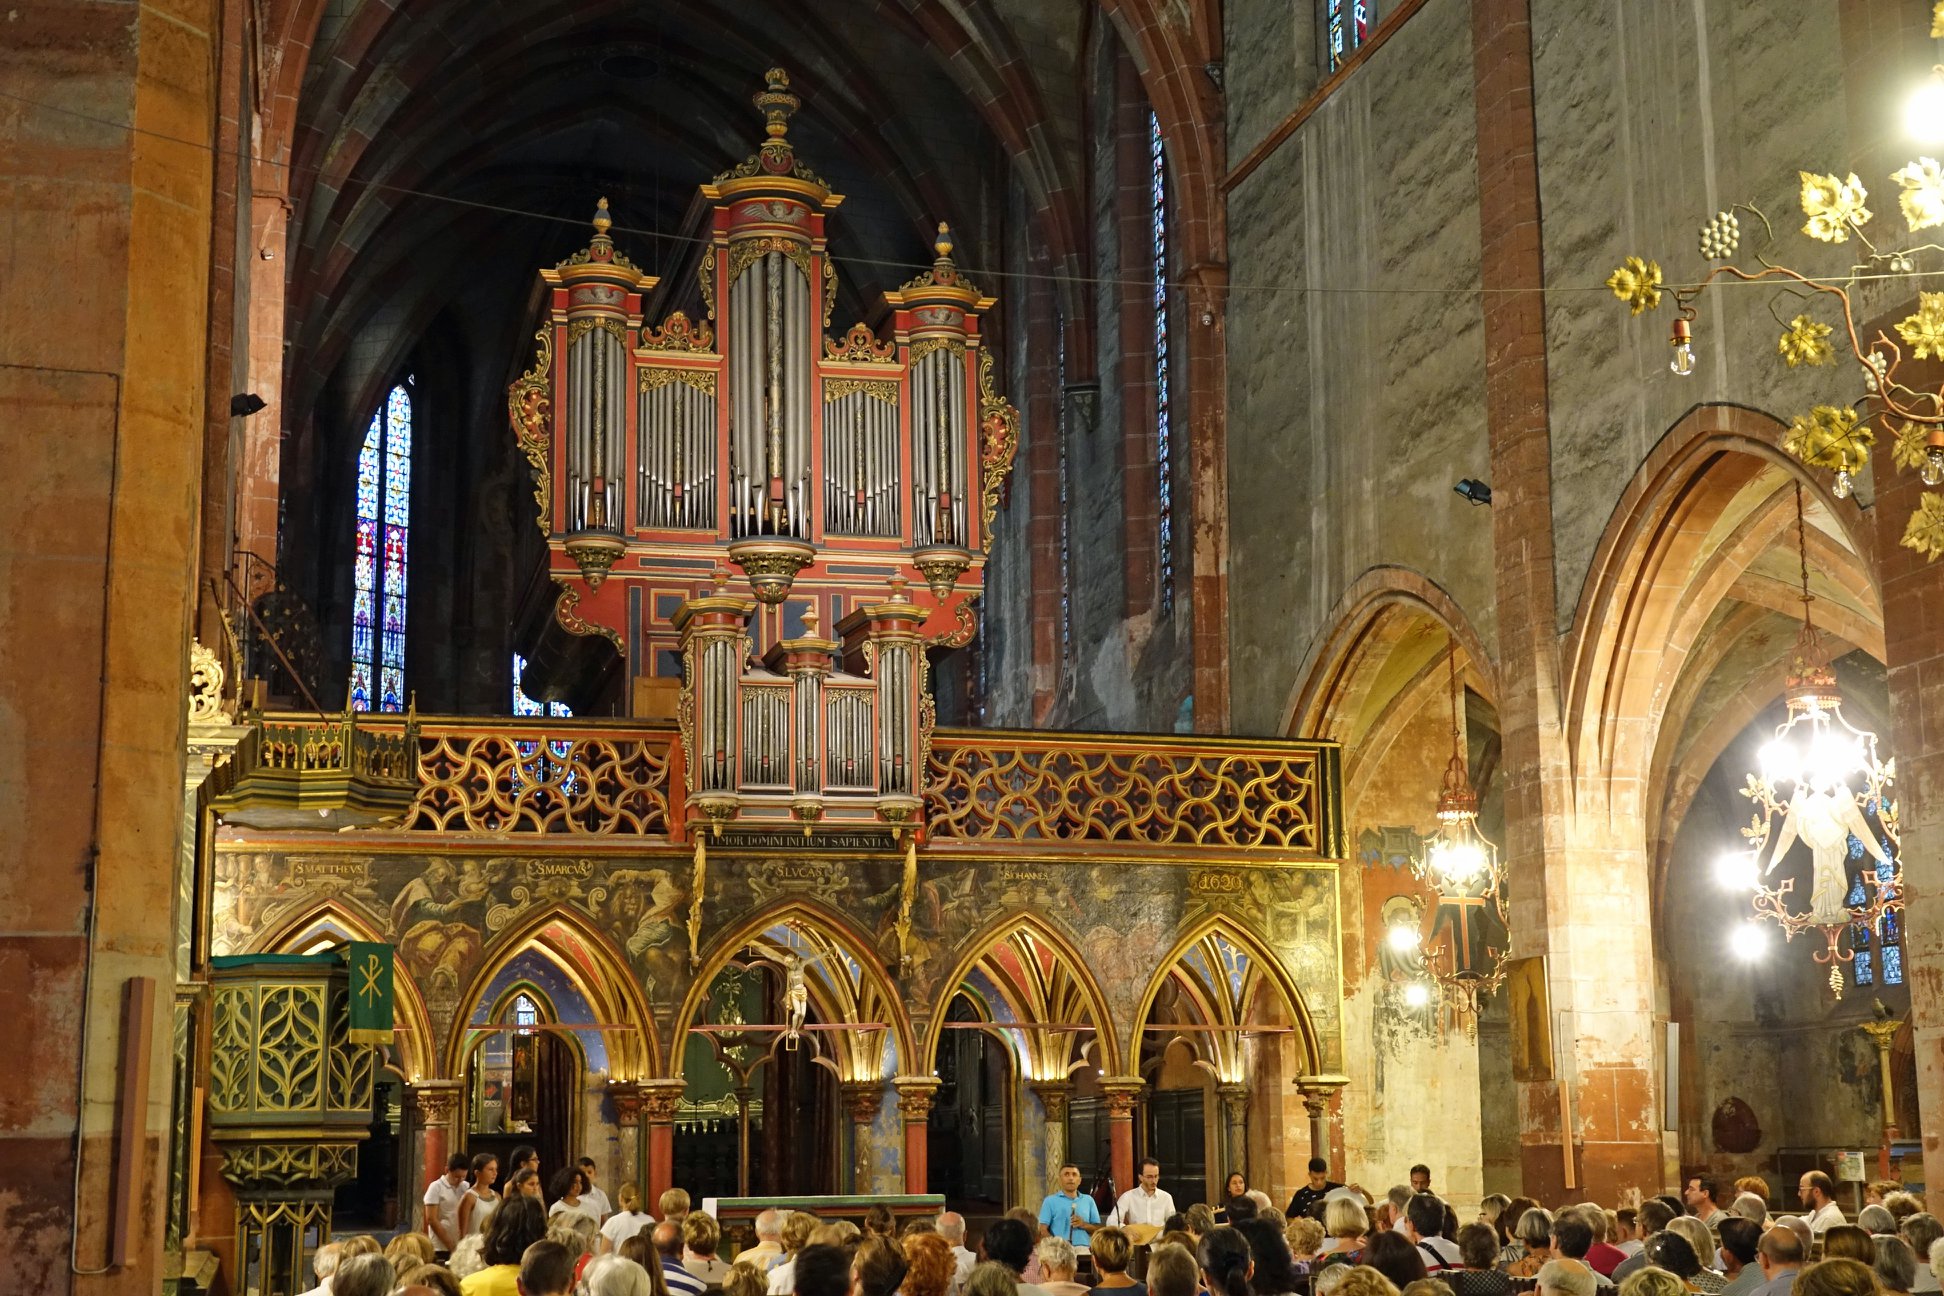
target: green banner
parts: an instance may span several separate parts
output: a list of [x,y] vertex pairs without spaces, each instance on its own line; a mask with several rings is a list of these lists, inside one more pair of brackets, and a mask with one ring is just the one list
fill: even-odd
[[389,944],[350,942],[346,948],[351,984],[348,1040],[354,1044],[391,1045],[394,1041],[394,948]]

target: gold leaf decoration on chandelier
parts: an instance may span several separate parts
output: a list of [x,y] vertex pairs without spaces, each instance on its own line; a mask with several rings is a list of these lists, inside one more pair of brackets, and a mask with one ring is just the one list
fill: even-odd
[[1829,340],[1832,330],[1831,326],[1815,321],[1805,314],[1799,314],[1790,321],[1778,342],[1778,352],[1790,368],[1806,365],[1819,366],[1829,363],[1834,357],[1834,350]]
[[1892,448],[1892,458],[1895,466],[1904,470],[1917,470],[1922,468],[1926,460],[1929,431],[1923,426],[1906,420],[1897,427]]
[[1819,405],[1792,420],[1784,440],[1784,449],[1807,465],[1855,474],[1867,461],[1867,451],[1875,436],[1868,424],[1859,424],[1856,410],[1844,406]]
[[1661,297],[1662,272],[1657,263],[1635,256],[1630,256],[1604,281],[1617,298],[1629,305],[1631,313],[1635,315],[1658,307]]
[[1897,323],[1897,332],[1913,349],[1913,355],[1917,360],[1935,356],[1944,358],[1944,292],[1919,292],[1919,311]]
[[1934,5],[1930,35],[1932,39],[1944,39],[1944,0],[1938,0]]
[[1869,222],[1873,214],[1865,207],[1867,192],[1854,171],[1841,181],[1833,174],[1819,175],[1801,170],[1801,206],[1807,219],[1802,232],[1822,241],[1836,243],[1847,242],[1851,229]]
[[1944,170],[1936,160],[1921,156],[1892,174],[1891,178],[1901,186],[1900,208],[1912,232],[1944,224]]
[[1929,561],[1944,555],[1944,497],[1934,492],[1925,492],[1921,497],[1917,508],[1910,517],[1900,542],[1903,546],[1923,554]]

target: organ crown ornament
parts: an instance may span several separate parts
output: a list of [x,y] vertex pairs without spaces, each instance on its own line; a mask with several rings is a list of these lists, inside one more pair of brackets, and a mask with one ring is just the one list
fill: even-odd
[[[1017,446],[1017,413],[1000,392],[981,323],[994,304],[958,269],[950,227],[937,224],[931,266],[884,296],[878,324],[833,325],[838,280],[827,225],[844,200],[796,154],[789,127],[802,105],[783,69],[772,69],[752,99],[763,123],[755,153],[698,188],[695,273],[663,281],[640,272],[613,242],[614,211],[599,201],[588,246],[541,274],[535,358],[508,393],[516,440],[533,468],[547,545],[546,602],[530,607],[521,635],[533,683],[587,711],[669,695],[632,681],[677,676],[689,806],[711,832],[772,824],[802,831],[904,830],[913,822],[932,720],[927,651],[964,642],[981,591],[993,517]],[[734,572],[736,589],[710,582],[710,571]]]

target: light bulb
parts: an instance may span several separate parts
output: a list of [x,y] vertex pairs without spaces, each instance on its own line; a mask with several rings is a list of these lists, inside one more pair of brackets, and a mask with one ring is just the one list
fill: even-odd
[[1917,142],[1930,143],[1944,141],[1944,78],[1940,78],[1938,69],[1934,69],[1906,102],[1904,121],[1906,133]]
[[1920,478],[1926,486],[1944,485],[1944,446],[1932,445],[1926,447],[1925,458],[1920,470]]
[[1716,861],[1716,880],[1723,889],[1738,891],[1754,890],[1759,880],[1756,861],[1747,851],[1726,852]]
[[1389,927],[1387,935],[1387,942],[1392,950],[1402,953],[1416,949],[1420,942],[1419,932],[1411,926],[1400,924]]
[[1758,754],[1758,759],[1764,780],[1772,786],[1799,781],[1801,757],[1794,744],[1783,738],[1776,738],[1763,745]]
[[1769,942],[1768,935],[1764,929],[1752,922],[1744,922],[1737,926],[1730,935],[1730,947],[1735,956],[1745,962],[1757,961],[1766,954]]
[[1695,357],[1692,345],[1688,343],[1683,343],[1676,346],[1669,368],[1674,375],[1684,377],[1691,376],[1695,368]]
[[1832,492],[1837,499],[1846,499],[1850,497],[1853,487],[1853,480],[1850,473],[1846,470],[1840,470],[1836,473],[1832,488]]
[[1420,982],[1413,982],[1406,985],[1403,993],[1406,1004],[1411,1007],[1418,1008],[1426,1006],[1430,1001],[1430,992],[1427,986]]

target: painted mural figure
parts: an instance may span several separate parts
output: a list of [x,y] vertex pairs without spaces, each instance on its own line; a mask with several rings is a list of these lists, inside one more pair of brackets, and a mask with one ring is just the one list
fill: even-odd
[[480,953],[480,912],[490,891],[490,882],[471,860],[463,878],[448,859],[430,859],[423,873],[410,879],[394,901],[391,908],[392,930],[396,933],[399,956],[415,977],[428,981],[444,981],[457,988],[465,970]]
[[1844,786],[1833,793],[1798,785],[1789,804],[1765,874],[1772,872],[1798,838],[1810,847],[1812,858],[1811,916],[1818,924],[1839,925],[1850,920],[1846,901],[1850,888],[1847,866],[1849,839],[1853,834],[1876,861],[1888,865],[1890,859],[1864,817],[1854,795]]

